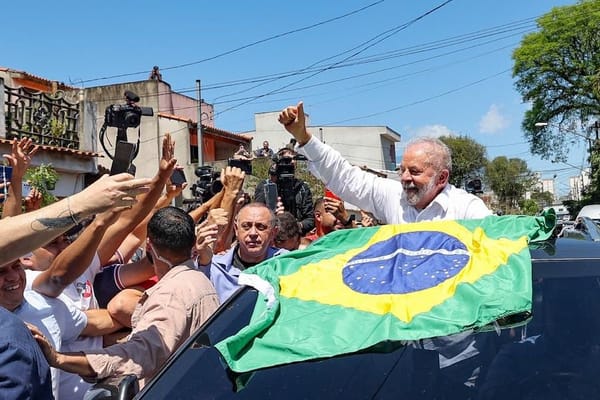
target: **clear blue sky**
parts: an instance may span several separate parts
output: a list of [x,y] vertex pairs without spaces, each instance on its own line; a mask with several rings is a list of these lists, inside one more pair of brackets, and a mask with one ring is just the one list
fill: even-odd
[[568,177],[577,175],[586,162],[585,145],[573,148],[568,165],[545,162],[529,154],[520,126],[526,105],[514,89],[511,54],[525,33],[535,30],[534,19],[556,6],[575,4],[574,0],[497,1],[453,0],[425,16],[445,1],[309,0],[301,2],[261,1],[168,2],[160,1],[130,2],[107,0],[100,3],[80,1],[42,2],[10,2],[3,5],[1,65],[77,86],[86,87],[146,79],[153,65],[159,66],[166,81],[176,90],[195,97],[195,81],[202,81],[202,98],[215,105],[216,127],[233,132],[254,130],[254,113],[279,110],[302,99],[314,125],[386,125],[400,133],[405,141],[416,135],[453,133],[469,136],[487,147],[489,158],[501,155],[525,159],[532,170],[542,172],[545,178],[557,175],[557,187],[560,193],[568,192]]

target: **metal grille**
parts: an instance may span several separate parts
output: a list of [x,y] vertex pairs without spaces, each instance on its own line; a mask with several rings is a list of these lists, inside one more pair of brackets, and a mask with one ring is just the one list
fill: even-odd
[[79,135],[78,130],[79,106],[78,102],[71,102],[66,98],[68,94],[63,91],[58,91],[52,94],[48,93],[33,91],[23,88],[11,88],[5,85],[6,139],[29,137],[39,144],[75,149],[79,149]]

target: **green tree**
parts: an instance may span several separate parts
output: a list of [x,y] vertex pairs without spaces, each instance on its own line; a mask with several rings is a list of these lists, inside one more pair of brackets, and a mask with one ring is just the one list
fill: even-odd
[[486,165],[485,172],[486,181],[498,198],[499,208],[506,214],[519,213],[519,203],[523,198],[526,192],[531,189],[537,180],[528,168],[527,164],[524,160],[517,158],[513,158],[509,159],[503,155],[495,158]]
[[474,140],[466,136],[441,136],[439,139],[447,145],[452,150],[452,173],[450,177],[450,182],[455,186],[464,188],[465,181],[470,178],[480,176],[487,162],[486,150],[484,146],[478,143]]
[[51,192],[60,178],[58,174],[51,164],[41,164],[40,166],[28,169],[24,177],[25,181],[29,182],[32,188],[36,189],[41,193],[43,198],[42,203],[43,206],[50,204],[58,200]]
[[554,201],[554,197],[553,194],[547,191],[543,192],[537,191],[535,191],[531,193],[531,199],[535,201],[538,205],[540,209],[544,207],[553,205]]
[[[574,142],[591,121],[600,115],[600,36],[598,32],[600,25],[600,0],[584,0],[575,5],[556,7],[537,20],[539,30],[524,37],[520,46],[513,53],[514,66],[513,75],[516,79],[516,87],[525,102],[531,103],[532,107],[526,112],[522,125],[532,153],[539,155],[543,158],[558,161],[564,161],[569,150],[568,142]],[[548,123],[544,127],[538,123]]]
[[525,200],[521,200],[519,203],[520,209],[522,214],[527,215],[536,215],[540,210],[538,203],[535,200],[531,199],[527,199]]

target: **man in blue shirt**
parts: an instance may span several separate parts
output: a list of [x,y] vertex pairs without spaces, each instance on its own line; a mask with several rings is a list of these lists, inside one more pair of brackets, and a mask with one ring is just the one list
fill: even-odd
[[4,308],[0,307],[0,345],[0,398],[5,399],[53,399],[50,368],[40,348],[22,321]]
[[234,224],[234,228],[237,240],[237,244],[223,254],[213,256],[211,265],[200,266],[200,270],[206,274],[215,288],[221,304],[229,298],[240,286],[238,279],[241,272],[246,269],[274,256],[287,252],[288,251],[270,246],[277,232],[276,218],[272,211],[262,203],[251,203],[240,209]]

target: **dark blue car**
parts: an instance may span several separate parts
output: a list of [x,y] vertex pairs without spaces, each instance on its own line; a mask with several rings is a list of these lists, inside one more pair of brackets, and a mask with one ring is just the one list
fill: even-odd
[[[246,374],[235,374],[227,369],[214,344],[235,333],[248,323],[257,294],[253,289],[244,288],[234,296],[191,338],[173,355],[161,371],[135,398],[148,399],[384,399],[392,398],[409,399],[600,399],[600,255],[600,245],[594,241],[560,238],[535,244],[531,249],[533,264],[533,315],[520,315],[527,320],[507,328],[499,328],[404,344],[393,342],[385,343],[360,353],[269,368]],[[122,387],[122,398],[133,396],[136,381],[132,378],[129,387]],[[511,325],[511,321],[503,321],[505,325]]]

